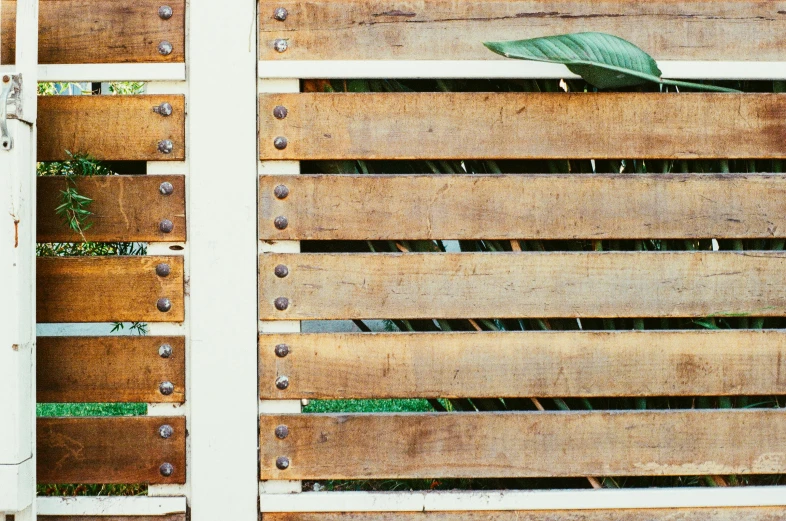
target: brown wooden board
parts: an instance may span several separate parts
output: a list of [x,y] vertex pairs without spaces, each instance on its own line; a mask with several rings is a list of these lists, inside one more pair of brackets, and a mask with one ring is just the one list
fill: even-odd
[[[181,95],[164,95],[112,96],[38,96],[38,140],[37,161],[59,161],[70,159],[66,151],[74,153],[87,153],[101,160],[151,160],[160,161],[185,159],[185,98]],[[169,155],[158,151],[158,143],[163,140],[172,140],[173,150]],[[170,103],[173,110],[171,115],[164,116],[152,110],[165,102]]]
[[[737,330],[729,331],[523,332],[292,334],[264,334],[260,336],[260,399],[312,399],[442,397],[576,397],[711,395],[786,395],[786,331]],[[278,390],[274,381],[282,375],[289,377],[289,388]],[[276,356],[274,347],[281,344],[288,346],[289,352],[284,358]]]
[[[260,416],[261,479],[349,479],[555,477],[628,475],[645,476],[729,474],[776,474],[786,472],[786,411],[775,409],[729,410],[542,412],[366,414],[288,414]],[[289,458],[289,466],[285,471],[276,468],[276,459],[282,456]],[[288,435],[280,440],[273,431],[280,425],[288,426]]]
[[[632,41],[659,60],[781,61],[786,43],[783,26],[786,21],[786,1],[690,1],[652,0],[644,2],[633,0],[510,0],[471,1],[423,0],[394,3],[377,0],[263,0],[260,4],[260,57],[267,60],[482,60],[501,59],[482,46],[483,41],[513,40],[585,31],[607,32]],[[273,42],[279,38],[288,40],[287,52],[279,53],[273,49]],[[277,7],[285,7],[289,14],[284,22],[276,20],[273,15]]]
[[[142,62],[185,62],[185,0],[167,0],[166,4],[172,7],[172,17],[164,21],[157,13],[162,2],[155,0],[98,1],[90,0],[40,0],[39,5],[39,64],[131,63]],[[14,63],[16,0],[2,0],[2,31],[0,63],[6,64]],[[168,56],[160,54],[157,47],[161,41],[171,42],[173,50]]]
[[[87,218],[91,226],[83,231],[85,240],[96,242],[132,241],[143,242],[182,242],[186,240],[185,189],[185,176],[113,176],[80,177],[76,181],[76,187],[79,193],[94,200],[87,208],[92,214]],[[79,233],[72,231],[61,216],[57,215],[56,209],[62,202],[61,191],[67,187],[65,179],[59,177],[38,177],[37,182],[37,242],[78,242],[83,240]],[[164,220],[170,220],[175,226],[170,233],[161,232],[160,223]],[[170,195],[163,194],[160,190],[162,183],[169,183],[174,187]]]
[[[786,283],[782,275],[786,261],[786,252],[747,251],[743,252],[591,252],[501,253],[312,254],[267,253],[260,255],[260,319],[265,320],[350,319],[363,318],[514,318],[537,317],[629,317],[786,316]],[[273,275],[278,264],[288,267],[288,276],[281,278]],[[288,299],[286,309],[278,310],[274,302],[280,298]]]
[[[266,175],[260,177],[260,240],[523,239],[544,239],[735,238],[766,238],[786,236],[786,175],[704,175],[700,174],[668,175],[566,175]],[[287,217],[288,226],[281,231],[273,224],[277,216]],[[282,200],[273,191],[279,186],[288,187],[289,195]]]
[[[786,96],[777,94],[647,93],[293,93],[295,94],[260,94],[260,158],[267,160],[354,159],[434,159],[641,158],[786,158]],[[285,119],[276,119],[272,113],[278,104],[289,109]],[[275,137],[285,137],[288,145],[281,151],[274,146]]]
[[[37,399],[38,403],[55,402],[139,402],[152,403],[163,402],[182,403],[185,399],[185,342],[183,337],[131,336],[91,337],[39,337],[37,341]],[[175,391],[166,396],[159,391],[162,382],[172,382]],[[171,355],[166,358],[159,355],[159,348],[165,344],[171,345]]]
[[174,514],[167,514],[159,516],[149,515],[151,516],[98,516],[70,515],[57,516],[38,515],[38,519],[43,519],[47,521],[186,521],[186,513],[176,513]]
[[468,512],[382,512],[306,513],[263,513],[263,521],[782,521],[784,514],[783,507],[727,507],[721,508],[638,509],[551,510],[484,511]]
[[[182,256],[119,256],[115,257],[38,257],[37,262],[37,319],[39,323],[56,322],[102,322],[125,321],[176,322],[184,320],[184,277]],[[167,312],[158,311],[157,301],[167,297],[171,303],[171,309]],[[158,276],[155,268],[160,264],[166,264],[171,268],[168,276]]]
[[[184,417],[111,417],[37,418],[37,478],[39,483],[53,484],[58,483],[185,483],[186,457],[185,453],[186,425]],[[161,474],[160,468],[163,463],[170,463],[175,471],[167,478]],[[173,428],[171,437],[164,439],[159,432],[159,427],[169,425]]]

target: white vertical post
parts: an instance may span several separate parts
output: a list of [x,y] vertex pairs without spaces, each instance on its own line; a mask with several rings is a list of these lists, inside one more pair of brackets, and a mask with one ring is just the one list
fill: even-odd
[[255,0],[226,0],[222,2],[190,2],[188,29],[187,68],[190,95],[187,130],[189,137],[188,219],[191,364],[190,416],[191,460],[189,465],[192,521],[213,521],[223,519],[254,521],[258,519],[257,485],[258,481],[257,352],[256,326],[258,319],[257,274],[257,104],[256,87],[257,37],[256,4]]
[[5,145],[0,151],[0,273],[0,400],[0,507],[0,514],[13,513],[18,521],[35,520],[35,300],[36,182],[35,178],[37,77],[38,33],[38,0],[19,0],[17,5],[15,65],[12,72],[4,72],[1,84],[10,89],[15,84],[21,88],[15,93],[14,111],[18,119],[2,122],[7,126],[11,140],[4,139]]

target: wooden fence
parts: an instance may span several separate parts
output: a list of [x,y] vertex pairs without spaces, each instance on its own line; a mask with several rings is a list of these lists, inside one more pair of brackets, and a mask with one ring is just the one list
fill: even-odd
[[[36,312],[38,324],[65,324],[57,335],[38,337],[36,377],[39,403],[109,402],[149,404],[146,416],[38,418],[36,449],[38,483],[149,484],[147,497],[37,498],[38,515],[54,521],[228,519],[281,521],[532,520],[776,520],[786,516],[786,496],[781,486],[676,489],[451,491],[447,492],[302,492],[302,481],[343,480],[786,474],[786,416],[779,408],[650,410],[301,414],[301,400],[777,396],[786,394],[786,339],[783,329],[602,331],[301,333],[301,321],[383,319],[479,319],[785,317],[784,251],[520,251],[519,240],[776,239],[786,238],[786,180],[780,172],[757,174],[336,174],[319,171],[322,160],[775,159],[786,158],[786,97],[770,93],[302,92],[301,81],[318,78],[576,78],[563,68],[505,60],[485,50],[479,42],[599,30],[626,38],[653,54],[670,78],[786,79],[786,1],[718,0],[485,1],[261,0],[255,7],[236,0],[209,6],[183,2],[39,0],[39,81],[145,81],[144,96],[39,96],[37,160],[65,161],[69,152],[88,152],[104,161],[144,161],[146,174],[80,178],[78,190],[93,199],[88,241],[147,243],[147,255],[100,257],[42,257],[37,260]],[[326,253],[314,250],[328,241],[474,240],[511,241],[507,252]],[[55,214],[64,180],[46,176],[37,180],[37,239],[43,243],[81,241]],[[2,0],[0,72],[13,69],[15,0]],[[148,322],[149,336],[85,336],[77,323]]]

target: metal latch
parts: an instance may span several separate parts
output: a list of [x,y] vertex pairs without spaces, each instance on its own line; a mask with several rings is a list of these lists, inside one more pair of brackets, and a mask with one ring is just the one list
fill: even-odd
[[[13,149],[13,140],[9,133],[7,119],[19,119],[21,116],[21,103],[18,102],[21,89],[21,75],[4,74],[0,83],[0,149],[7,151]],[[9,111],[9,104],[12,104],[12,110]]]

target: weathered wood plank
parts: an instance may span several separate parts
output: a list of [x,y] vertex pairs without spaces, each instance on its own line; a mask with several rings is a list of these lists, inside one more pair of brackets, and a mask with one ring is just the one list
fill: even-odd
[[[440,397],[578,397],[710,395],[747,395],[786,394],[786,331],[737,330],[730,331],[525,332],[329,334],[265,334],[260,336],[260,399],[312,399]],[[276,388],[275,381],[280,374],[289,377],[289,387],[283,391]],[[276,356],[274,347],[282,344],[288,346],[289,353],[284,358]]]
[[[97,322],[130,321],[169,322],[184,320],[184,277],[182,256],[132,256],[128,257],[38,257],[37,262],[37,319],[39,323],[54,322]],[[172,308],[164,313],[157,308],[157,302],[163,298],[169,299]],[[155,272],[159,264],[169,265],[169,275],[161,276]]]
[[[260,255],[260,319],[265,320],[350,319],[359,318],[513,318],[536,317],[692,317],[745,315],[760,316],[786,316],[786,286],[782,274],[786,260],[785,252],[750,251],[746,252],[572,252],[516,253],[299,254],[269,253]],[[277,265],[288,267],[288,276],[280,278],[273,274]],[[275,308],[275,300],[282,297],[288,299],[286,309]]]
[[[140,95],[136,96],[39,96],[38,141],[37,157],[39,161],[57,161],[69,159],[66,151],[88,153],[102,160],[185,160],[185,100],[183,95]],[[172,115],[164,116],[152,110],[166,101],[172,106]],[[158,151],[158,143],[163,140],[172,140],[173,148],[170,154]]]
[[[156,0],[147,0],[98,2],[91,0],[41,0],[39,4],[39,63],[49,64],[127,63],[150,62],[185,62],[185,0],[167,0],[166,4],[172,7],[172,16],[165,20],[159,16],[158,11],[162,3]],[[9,64],[14,62],[16,0],[2,0],[2,37],[0,63]],[[172,44],[172,52],[168,55],[161,54],[157,47],[163,40]]]
[[100,515],[92,516],[70,515],[58,516],[45,516],[39,515],[38,518],[48,521],[186,521],[186,513],[176,513],[157,516],[104,516]]
[[[185,187],[185,176],[96,176],[76,179],[78,193],[93,199],[88,209],[93,213],[88,219],[92,226],[83,232],[86,240],[96,242],[132,241],[145,242],[182,242],[186,240]],[[78,242],[84,239],[78,234],[72,231],[55,210],[61,203],[61,192],[66,186],[66,181],[61,177],[38,177],[37,242]],[[163,220],[170,220],[174,226],[170,233],[161,232],[160,225]],[[173,190],[168,196],[160,190],[162,183],[171,183]]]
[[[786,411],[776,409],[748,410],[626,411],[485,413],[347,414],[306,414],[262,415],[260,419],[261,479],[334,479],[546,477],[633,475],[777,474],[786,471]],[[285,471],[276,468],[276,458],[289,457],[289,466]],[[278,425],[287,425],[289,434],[280,440],[274,432]]]
[[[593,158],[786,158],[786,96],[774,94],[747,94],[575,93],[297,93],[260,95],[260,158],[275,160],[342,159],[485,159]],[[276,119],[272,113],[278,104],[289,109],[286,119]],[[273,145],[278,136],[287,138],[287,146],[281,151]]]
[[[185,399],[185,342],[183,337],[114,336],[110,337],[37,337],[37,399],[38,403],[55,402],[141,402],[150,403],[163,402],[182,403]],[[164,382],[172,382],[175,391],[167,395],[161,393],[160,386]],[[164,344],[171,346],[171,353],[167,358],[160,356],[159,349]]]
[[[715,237],[766,238],[786,236],[786,176],[780,175],[567,175],[266,175],[260,177],[260,240],[390,240],[413,239],[572,239],[709,238]],[[273,222],[278,215],[288,218],[288,226],[280,231]],[[277,186],[286,186],[290,194],[282,200],[274,195]]]
[[446,512],[382,512],[328,513],[267,513],[263,515],[264,521],[623,521],[778,521],[783,518],[784,512],[782,507],[747,507],[745,508],[690,508],[668,509],[609,509],[587,510],[548,510],[540,511],[528,510],[506,511]]
[[[185,450],[186,426],[184,417],[139,417],[62,418],[38,418],[37,423],[37,477],[39,483],[185,483]],[[158,429],[165,424],[172,426],[172,435],[167,438],[161,437]],[[173,467],[172,475],[166,477],[161,474],[160,468],[163,463],[170,463]]]
[[[285,1],[263,0],[260,4],[260,58],[267,60],[486,60],[499,59],[481,45],[483,41],[521,39],[584,31],[600,31],[617,35],[633,42],[660,60],[781,61],[786,41],[782,26],[786,20],[786,1],[672,1],[600,0],[589,3],[581,0],[502,0],[457,2],[449,0],[416,0],[398,4],[376,0],[293,0]],[[289,44],[285,53],[274,51],[273,42],[279,38],[287,39]],[[289,14],[284,22],[272,17],[277,6],[286,8]]]

